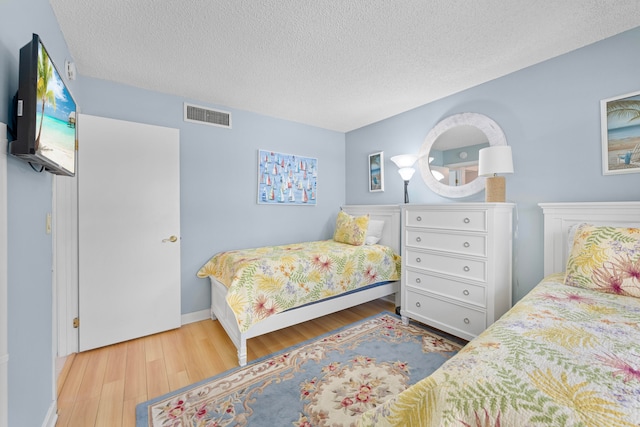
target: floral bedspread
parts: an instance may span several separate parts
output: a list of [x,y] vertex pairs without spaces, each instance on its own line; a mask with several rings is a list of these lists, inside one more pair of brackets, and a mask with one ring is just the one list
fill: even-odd
[[640,299],[604,293],[563,285],[563,275],[552,275],[545,279],[498,321],[432,374],[377,408],[364,414],[358,422],[363,426],[521,426],[599,426],[616,427],[640,425]]
[[380,282],[400,280],[400,257],[389,247],[378,245],[354,246],[329,240],[324,240],[295,244],[222,252],[213,256],[197,273],[198,277],[205,278],[211,276],[229,288],[225,299],[235,314],[241,332],[245,332],[253,325],[273,314]]

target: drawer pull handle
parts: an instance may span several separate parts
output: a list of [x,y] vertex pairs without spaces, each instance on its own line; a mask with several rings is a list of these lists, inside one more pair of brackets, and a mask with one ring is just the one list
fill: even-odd
[[466,224],[470,223],[470,219],[467,217],[465,218],[464,218],[463,222]]
[[420,302],[416,302],[416,307],[420,308],[421,306]]
[[468,266],[464,266],[463,269],[465,272],[469,272],[470,271],[470,267]]
[[421,262],[421,258],[417,257],[419,258],[416,258],[416,262],[420,263]]
[[415,281],[418,285],[419,284],[421,283],[421,279],[420,278],[416,278]]
[[470,322],[469,318],[464,318],[464,320],[463,320],[465,324],[469,324]]
[[417,221],[421,221],[422,220],[421,216],[417,216],[416,219]]
[[463,246],[466,248],[469,248],[470,247],[470,243],[468,242],[464,242]]
[[463,289],[463,293],[466,297],[467,296],[471,293],[466,289],[464,291]]
[[420,237],[416,237],[416,242],[421,242],[421,238]]

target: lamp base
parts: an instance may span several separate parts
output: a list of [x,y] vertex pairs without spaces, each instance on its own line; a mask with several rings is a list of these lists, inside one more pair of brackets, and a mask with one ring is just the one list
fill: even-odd
[[408,185],[409,181],[407,180],[405,180],[404,183],[404,202],[405,204],[409,203],[408,189]]
[[505,202],[506,186],[505,181],[505,177],[501,176],[493,176],[486,179],[485,201],[489,203],[498,202]]

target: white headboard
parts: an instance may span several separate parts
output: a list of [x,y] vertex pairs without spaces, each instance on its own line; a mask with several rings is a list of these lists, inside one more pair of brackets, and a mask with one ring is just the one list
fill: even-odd
[[369,214],[371,219],[384,220],[385,224],[383,228],[382,237],[379,244],[391,247],[400,255],[401,239],[401,211],[399,205],[343,205],[342,210],[351,215],[357,216]]
[[581,202],[579,203],[540,203],[544,216],[544,275],[561,272],[565,270],[569,250],[568,233],[571,226],[576,224],[587,223],[598,225],[609,225],[619,227],[629,227],[640,228],[640,202]]

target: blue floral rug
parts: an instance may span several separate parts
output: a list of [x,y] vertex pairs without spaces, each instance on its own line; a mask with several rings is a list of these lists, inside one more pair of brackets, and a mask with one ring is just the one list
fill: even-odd
[[160,426],[350,426],[359,414],[376,406],[431,373],[460,350],[461,345],[433,333],[413,323],[405,326],[397,315],[385,312],[248,364],[144,403],[138,405],[136,413],[137,427]]

